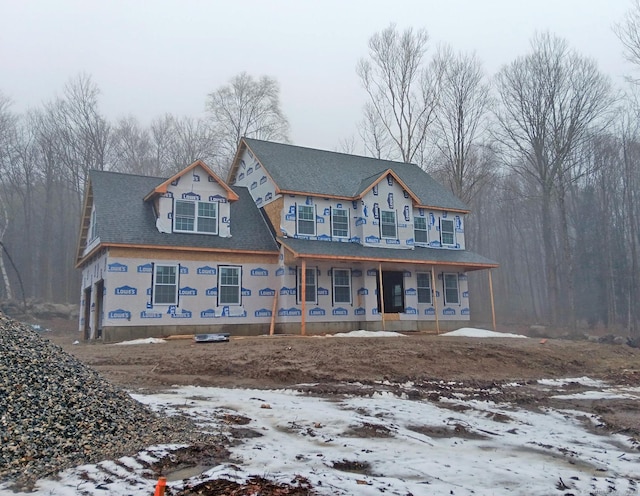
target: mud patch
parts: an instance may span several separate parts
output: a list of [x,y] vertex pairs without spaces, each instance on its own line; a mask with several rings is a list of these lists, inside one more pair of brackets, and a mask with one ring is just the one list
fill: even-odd
[[297,476],[289,483],[271,481],[262,477],[254,476],[248,479],[245,483],[240,483],[224,479],[217,479],[204,482],[198,484],[184,489],[176,493],[176,496],[230,495],[239,496],[257,495],[266,496],[312,496],[317,494],[312,488],[311,484],[305,477]]
[[394,433],[393,430],[388,427],[381,424],[374,424],[365,422],[357,426],[352,427],[343,434],[347,437],[370,438],[388,438],[393,437]]
[[487,439],[489,436],[472,431],[463,424],[461,423],[454,423],[444,426],[415,425],[407,426],[408,429],[432,438],[459,438],[473,440],[480,440]]
[[337,470],[348,472],[357,473],[365,475],[370,475],[370,464],[367,462],[362,462],[343,459],[342,461],[336,461],[332,463],[332,467]]
[[255,430],[247,428],[230,428],[230,434],[233,438],[238,439],[251,439],[261,437],[263,436],[263,434]]
[[219,420],[226,424],[241,425],[246,425],[250,423],[251,419],[245,416],[237,414],[225,413],[218,416]]
[[194,470],[196,470],[196,474],[203,472],[230,459],[230,454],[226,447],[219,445],[193,445],[186,447],[177,449],[172,451],[155,463],[151,464],[149,468],[153,471],[156,477],[165,476],[169,480],[178,480],[194,476]]

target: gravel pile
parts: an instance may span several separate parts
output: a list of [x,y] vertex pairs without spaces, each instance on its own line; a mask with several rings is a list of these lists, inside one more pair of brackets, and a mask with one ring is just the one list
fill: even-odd
[[12,481],[15,488],[30,488],[37,479],[52,475],[66,468],[134,454],[151,445],[174,443],[194,443],[212,439],[198,432],[194,425],[183,419],[162,417],[154,413],[57,346],[43,339],[29,327],[14,321],[0,313],[0,482]]

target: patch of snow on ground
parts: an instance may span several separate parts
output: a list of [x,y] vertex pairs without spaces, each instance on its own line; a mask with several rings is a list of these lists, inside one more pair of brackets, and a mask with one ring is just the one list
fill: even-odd
[[374,331],[358,330],[345,333],[337,333],[332,336],[337,337],[404,337],[404,335],[400,333],[387,331]]
[[[233,436],[230,425],[224,421],[227,414],[244,416],[252,420],[245,427],[259,436],[241,436],[239,443],[230,447],[235,463],[219,463],[195,478],[168,482],[171,491],[177,492],[190,482],[223,477],[240,482],[255,474],[279,481],[291,480],[296,475],[306,477],[320,495],[391,495],[422,494],[467,496],[480,494],[545,496],[558,493],[557,486],[561,482],[573,494],[635,494],[639,456],[631,441],[622,434],[597,434],[584,423],[584,412],[545,408],[533,411],[511,404],[460,398],[435,401],[400,398],[392,394],[376,394],[372,396],[335,396],[324,398],[289,390],[228,389],[186,386],[151,394],[132,394],[134,398],[159,412],[186,415],[206,431]],[[84,495],[147,496],[152,493],[155,481],[127,457],[116,462],[104,462],[64,471],[58,480],[39,481],[36,492],[53,496],[73,495],[80,489]],[[160,458],[163,446],[149,448],[134,458],[138,460]],[[361,471],[350,471],[352,466],[361,467]],[[7,488],[0,483],[0,494]]]
[[527,336],[509,333],[498,332],[492,331],[476,328],[471,328],[465,327],[446,333],[440,335],[443,336],[467,337],[488,338],[499,337],[514,338],[527,338]]
[[537,381],[538,384],[546,386],[556,387],[560,387],[565,386],[572,383],[576,383],[582,385],[582,386],[598,388],[606,387],[607,385],[604,381],[591,379],[591,378],[583,376],[578,378],[554,379],[542,379]]
[[114,345],[129,345],[150,344],[156,344],[165,343],[165,339],[153,338],[145,338],[141,339],[138,339],[114,343]]

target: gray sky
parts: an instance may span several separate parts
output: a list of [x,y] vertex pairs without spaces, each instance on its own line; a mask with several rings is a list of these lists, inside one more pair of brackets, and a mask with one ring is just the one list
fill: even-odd
[[110,120],[133,114],[144,124],[164,113],[202,117],[206,95],[242,71],[275,77],[280,83],[283,108],[291,124],[291,137],[294,144],[335,150],[341,140],[355,134],[365,96],[354,70],[358,59],[366,55],[369,36],[395,22],[400,30],[409,27],[428,29],[432,44],[446,43],[459,50],[477,53],[489,75],[528,50],[530,38],[537,31],[548,30],[564,38],[583,55],[596,59],[602,71],[609,74],[616,83],[622,84],[622,76],[633,70],[623,59],[621,45],[610,28],[631,8],[631,0],[297,0],[145,1],[129,0],[0,0],[0,90],[14,100],[15,111],[37,106],[61,93],[66,80],[82,72],[89,73],[102,92],[101,109]]

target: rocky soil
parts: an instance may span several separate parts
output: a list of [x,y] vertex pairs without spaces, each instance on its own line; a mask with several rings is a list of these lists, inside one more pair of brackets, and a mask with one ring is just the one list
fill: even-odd
[[161,417],[134,400],[126,393],[106,380],[101,375],[38,334],[30,327],[9,319],[0,312],[0,481],[14,481],[15,488],[28,488],[39,478],[55,474],[68,467],[131,455],[150,445],[172,443],[216,443],[216,439],[200,434],[191,423],[183,419]]

